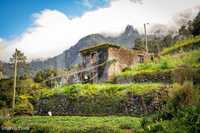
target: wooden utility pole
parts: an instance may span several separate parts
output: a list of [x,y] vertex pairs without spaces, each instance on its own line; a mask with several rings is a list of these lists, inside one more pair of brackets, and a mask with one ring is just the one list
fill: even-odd
[[148,45],[147,32],[146,25],[150,23],[145,23],[144,26],[145,38],[145,43],[146,49],[146,53],[148,53]]
[[14,110],[15,106],[15,101],[16,89],[16,85],[17,71],[17,59],[18,61],[17,55],[18,57],[17,52],[17,48],[15,51],[14,67],[14,77],[13,90],[13,96],[12,107]]

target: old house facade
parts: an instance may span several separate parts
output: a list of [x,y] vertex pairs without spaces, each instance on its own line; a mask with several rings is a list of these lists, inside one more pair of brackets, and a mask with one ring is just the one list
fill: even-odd
[[145,52],[145,50],[131,49],[123,48],[119,46],[110,44],[102,44],[98,45],[86,48],[80,50],[80,53],[82,60],[81,64],[79,64],[75,67],[72,68],[59,76],[53,77],[46,81],[50,81],[54,82],[55,81],[59,83],[59,85],[77,83],[96,83],[109,81],[111,80],[124,69],[133,65],[137,63],[141,63],[148,59],[152,57],[152,55]]
[[111,80],[114,76],[123,70],[123,69],[132,65],[139,62],[143,62],[147,57],[144,51],[133,49],[128,49],[120,47],[116,45],[108,44],[100,44],[102,45],[98,45],[91,47],[85,48],[80,50],[80,52],[82,59],[81,67],[84,71],[80,73],[80,80],[83,82],[87,82],[94,83],[107,81]]

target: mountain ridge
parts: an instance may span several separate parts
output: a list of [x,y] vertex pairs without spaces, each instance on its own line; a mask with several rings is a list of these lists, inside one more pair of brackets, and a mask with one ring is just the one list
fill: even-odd
[[[34,60],[29,63],[29,68],[30,72],[34,74],[36,72],[42,69],[54,68],[59,69],[63,69],[68,68],[76,64],[79,64],[81,60],[81,58],[79,54],[79,50],[86,47],[93,46],[94,46],[101,43],[111,43],[115,45],[119,45],[120,47],[129,48],[133,48],[135,43],[136,38],[140,37],[139,36],[139,34],[137,30],[132,27],[134,26],[130,25],[127,25],[124,31],[119,35],[115,37],[107,36],[98,33],[96,34],[91,34],[84,37],[79,40],[76,44],[72,46],[68,49],[63,51],[64,52],[60,54],[51,58],[49,58],[45,60]],[[10,75],[8,70],[6,70],[5,74]],[[6,67],[9,68],[7,63]]]

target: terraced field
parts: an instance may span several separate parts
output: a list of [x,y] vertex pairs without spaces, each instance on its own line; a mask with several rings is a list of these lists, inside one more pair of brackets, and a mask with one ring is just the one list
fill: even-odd
[[48,132],[63,132],[61,131],[68,132],[72,132],[83,133],[90,132],[88,133],[99,132],[103,132],[107,133],[112,132],[130,132],[138,129],[141,128],[141,118],[121,116],[115,116],[95,117],[91,117],[71,116],[31,116],[23,116],[21,117],[16,117],[7,122],[7,124],[12,121],[12,127],[16,127],[16,129],[26,129],[30,130],[34,132],[43,132],[41,131]]

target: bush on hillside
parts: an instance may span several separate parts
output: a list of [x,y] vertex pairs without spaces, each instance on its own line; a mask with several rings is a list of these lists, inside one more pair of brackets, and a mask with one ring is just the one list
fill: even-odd
[[192,34],[195,36],[200,35],[200,11],[195,18],[192,23]]
[[1,103],[0,108],[7,107],[11,107],[12,98],[13,90],[12,91],[13,87],[13,80],[11,79],[4,79],[0,80],[0,93],[1,91],[0,95],[0,99]]
[[174,82],[179,82],[177,83],[183,84],[185,80],[186,81],[193,81],[193,78],[195,74],[193,68],[189,66],[185,65],[181,65],[183,66],[179,66],[173,71],[172,75]]
[[153,133],[157,133],[164,132],[169,133],[173,132],[174,133],[188,133],[190,132],[195,133],[199,133],[200,131],[200,109],[199,107],[191,106],[185,106],[187,107],[182,107],[177,109],[177,113],[174,113],[174,115],[172,119],[168,120],[164,119],[164,120],[162,119],[158,121],[157,120],[149,119],[149,121],[148,122],[145,117],[142,122],[143,128],[145,132]]
[[[47,80],[52,77],[58,76],[56,75],[58,74],[56,70],[52,69],[45,69],[47,70],[42,70],[36,73],[35,78],[34,76],[34,81],[38,83],[42,83],[43,81],[48,87],[52,87],[56,85],[56,80],[55,82],[53,81],[46,81]],[[45,80],[46,82],[44,82]]]
[[[150,132],[152,133],[157,132],[155,133],[162,132],[180,132],[187,133],[189,132],[196,133],[200,132],[200,108],[199,104],[196,104],[197,97],[196,97],[195,93],[199,94],[198,88],[194,88],[194,87],[191,81],[185,81],[182,86],[181,86],[177,84],[174,86],[176,87],[171,90],[170,91],[169,96],[164,107],[158,112],[156,113],[151,117],[144,117],[143,121],[142,122],[142,126],[145,132]],[[199,100],[199,95],[198,97],[198,102]]]
[[[28,78],[29,79],[19,80],[19,79],[17,80],[16,93],[16,97],[18,97],[20,95],[25,95],[29,97],[28,101],[34,103],[34,102],[39,96],[40,98],[40,91],[45,88],[40,84],[39,83],[35,83],[32,79]],[[0,80],[0,109],[3,108],[11,108],[12,103],[13,89],[13,79],[2,79],[4,80]]]
[[17,103],[16,106],[14,110],[14,115],[32,115],[33,113],[33,109],[34,111],[33,106],[29,101],[28,96],[24,95],[22,95],[17,99]]

